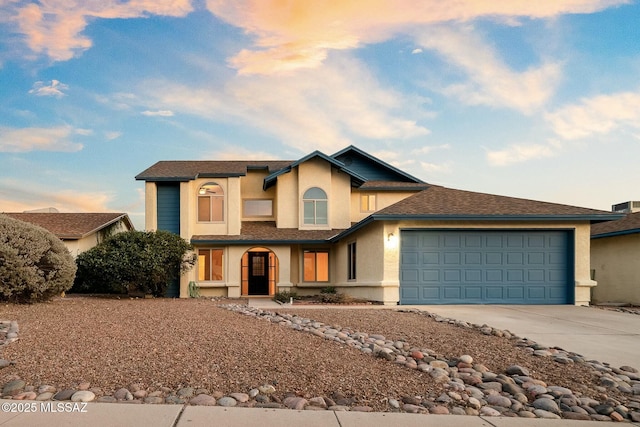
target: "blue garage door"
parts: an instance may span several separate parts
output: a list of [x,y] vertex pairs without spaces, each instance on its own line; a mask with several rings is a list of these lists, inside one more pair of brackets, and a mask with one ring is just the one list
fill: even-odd
[[568,231],[446,231],[409,230],[401,232],[400,267],[400,304],[564,304],[573,303],[573,251]]

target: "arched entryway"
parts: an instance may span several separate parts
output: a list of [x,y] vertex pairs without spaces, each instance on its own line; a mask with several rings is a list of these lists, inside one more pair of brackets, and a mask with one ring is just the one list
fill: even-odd
[[278,258],[269,248],[260,247],[248,249],[243,255],[241,261],[241,291],[243,296],[265,296],[274,295],[278,276]]

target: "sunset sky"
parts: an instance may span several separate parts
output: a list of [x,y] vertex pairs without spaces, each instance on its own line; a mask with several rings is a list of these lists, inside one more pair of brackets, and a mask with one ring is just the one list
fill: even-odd
[[333,1],[205,0],[43,0],[39,2],[0,0],[0,211],[13,212],[54,206],[62,212],[128,212],[138,229],[144,225],[144,185],[133,177],[159,160],[297,159],[317,149],[329,155],[352,144],[427,182],[460,189],[609,210],[612,204],[640,198],[640,6],[633,2],[610,0],[498,1],[466,0],[337,0]]

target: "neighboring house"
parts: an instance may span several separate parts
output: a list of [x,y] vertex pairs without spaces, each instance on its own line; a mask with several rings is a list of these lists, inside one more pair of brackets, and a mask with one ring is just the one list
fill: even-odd
[[83,252],[95,246],[109,236],[113,234],[134,229],[133,225],[126,213],[59,213],[32,212],[28,213],[3,213],[7,216],[45,228],[61,239],[74,257]]
[[288,161],[160,161],[135,177],[145,182],[147,230],[162,229],[176,232],[196,246],[198,266],[182,278],[173,295],[188,297],[190,281],[199,285],[201,295],[219,295],[232,297],[269,295],[288,290],[303,294],[317,293],[329,285],[350,295],[391,304],[588,304],[593,282],[590,277],[589,242],[591,223],[620,218],[610,212],[458,190],[428,184],[357,148],[350,146],[330,156],[316,151],[300,159]]
[[622,212],[628,212],[624,218],[613,221],[596,224],[592,226],[591,235],[591,263],[594,279],[598,281],[598,285],[593,291],[592,298],[595,303],[626,303],[640,305],[640,234],[640,212],[630,208],[634,203],[640,209],[640,202],[628,202],[629,208]]

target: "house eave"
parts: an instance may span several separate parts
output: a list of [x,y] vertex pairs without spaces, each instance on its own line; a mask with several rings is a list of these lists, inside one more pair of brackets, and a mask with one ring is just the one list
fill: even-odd
[[262,240],[254,239],[250,240],[246,239],[195,239],[193,238],[189,241],[194,245],[259,245],[263,246],[268,245],[289,245],[293,244],[316,245],[330,243],[330,239],[316,240]]
[[417,215],[403,214],[373,214],[353,225],[348,229],[329,239],[332,242],[336,242],[360,229],[374,221],[459,221],[587,221],[594,222],[607,221],[613,219],[619,219],[619,214],[601,215],[496,215],[479,215],[457,214],[443,215],[445,214],[421,214]]
[[614,237],[618,236],[636,234],[640,233],[640,229],[630,229],[628,230],[624,230],[593,235],[591,237],[592,240],[601,238]]

